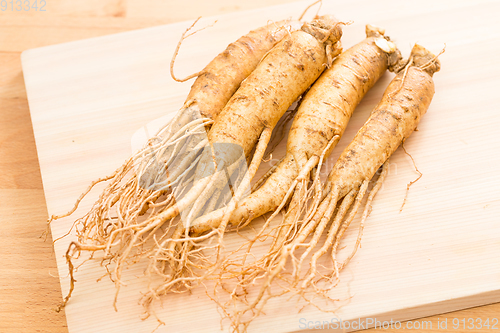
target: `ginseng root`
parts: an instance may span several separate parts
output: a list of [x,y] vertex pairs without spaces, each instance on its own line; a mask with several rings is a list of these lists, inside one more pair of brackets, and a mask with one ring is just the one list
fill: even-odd
[[[392,70],[401,60],[400,53],[381,28],[368,25],[365,30],[368,38],[338,56],[330,69],[326,70],[311,88],[303,99],[291,128],[288,138],[286,155],[262,186],[242,202],[232,215],[229,223],[233,225],[241,225],[270,211],[274,212],[259,233],[249,244],[247,254],[255,241],[260,238],[271,220],[279,213],[286,203],[290,202],[284,222],[278,226],[279,231],[270,252],[270,256],[283,246],[289,234],[296,227],[299,216],[310,196],[318,192],[319,178],[318,172],[323,160],[327,158],[342,135],[355,108],[362,98],[388,68]],[[218,224],[223,214],[222,209],[205,215],[194,221],[193,226],[209,226]],[[313,168],[316,174],[311,190],[308,188]],[[247,276],[249,282],[254,279],[254,274]],[[227,265],[225,272],[233,274]],[[268,260],[269,256],[260,260]],[[237,271],[234,275],[241,275]]]
[[[434,94],[433,73],[440,69],[440,64],[436,57],[419,45],[415,45],[408,61],[388,86],[380,102],[373,111],[370,117],[341,155],[328,176],[319,204],[310,207],[299,229],[267,264],[267,270],[260,282],[260,287],[256,297],[231,319],[236,328],[245,330],[249,323],[262,312],[264,306],[271,297],[292,291],[306,298],[305,293],[312,289],[314,293],[328,298],[327,292],[338,283],[339,272],[352,258],[359,245],[365,220],[370,212],[373,199],[387,174],[387,160],[404,140],[413,132],[421,118],[427,110]],[[368,197],[362,216],[359,235],[352,253],[342,264],[337,263],[336,255],[341,239],[361,206],[363,198],[368,191],[369,182],[381,167],[379,176]],[[318,259],[330,250],[331,270],[321,274]],[[289,282],[278,294],[272,294],[270,289],[276,278]],[[289,258],[292,263],[292,277],[287,277],[282,274]],[[328,229],[326,242],[315,252],[321,236]],[[312,252],[308,270],[303,276],[302,265]],[[295,257],[295,251],[300,248],[305,249],[299,257]],[[319,288],[319,281],[326,282],[326,288]]]
[[[153,288],[145,298],[144,304],[148,305],[152,299],[177,287],[186,288],[186,281],[192,284],[206,279],[222,262],[223,239],[226,228],[240,200],[248,189],[251,181],[263,157],[274,126],[289,107],[319,76],[340,52],[341,23],[328,16],[323,16],[304,24],[301,30],[292,33],[275,46],[264,58],[254,71],[241,85],[220,114],[208,134],[210,145],[203,151],[194,176],[193,187],[172,206],[149,220],[147,228],[153,228],[180,214],[182,222],[173,237],[164,240],[152,256],[151,271],[163,270],[165,261],[169,262],[167,269],[171,272],[162,274],[166,279],[157,288]],[[243,177],[236,177],[242,181],[231,186],[233,193],[223,209],[222,217],[214,224],[195,223],[198,211],[202,215],[208,213],[203,208],[215,193],[221,193],[231,182],[228,176],[238,169],[235,164],[247,158],[251,161],[247,170],[243,170]],[[206,244],[205,240],[212,237],[217,239],[211,244]],[[203,255],[202,250],[213,250],[211,255]],[[256,146],[253,156],[249,155]],[[198,274],[194,268],[203,271]]]
[[[231,224],[239,226],[269,211],[274,212],[267,220],[255,237],[241,246],[246,248],[245,253],[236,255],[237,250],[223,263],[220,275],[220,282],[235,277],[239,282],[229,291],[232,296],[244,293],[245,289],[269,270],[269,265],[277,264],[274,259],[285,244],[297,232],[301,215],[306,209],[306,202],[316,194],[316,198],[321,195],[321,185],[319,179],[319,170],[324,160],[331,152],[342,135],[355,108],[366,93],[388,69],[392,70],[401,60],[400,53],[382,29],[367,25],[366,30],[367,38],[338,56],[332,66],[321,75],[302,100],[288,137],[286,155],[264,184],[241,203],[231,217]],[[288,202],[288,210],[283,220],[274,230],[274,240],[268,255],[247,263],[251,249],[255,242],[273,234],[268,229],[270,223]],[[192,225],[216,225],[222,217],[223,209],[205,215],[194,221]]]
[[[133,262],[145,254],[142,248],[160,226],[148,229],[142,220],[155,215],[173,205],[184,189],[178,185],[190,181],[196,163],[200,158],[200,152],[208,143],[206,131],[212,126],[217,116],[240,85],[256,67],[269,50],[284,37],[301,27],[301,23],[288,21],[274,22],[253,31],[228,46],[226,50],[213,59],[198,75],[182,108],[170,122],[159,130],[155,136],[148,140],[146,145],[127,160],[124,164],[108,177],[97,180],[83,193],[69,212],[63,215],[54,215],[50,217],[49,224],[53,221],[73,214],[83,199],[97,183],[107,182],[106,186],[88,213],[74,222],[78,239],[75,248],[87,251],[104,250],[104,258],[108,260],[120,258],[123,264],[126,258]],[[163,225],[166,235],[170,227]],[[131,243],[136,252],[132,254]],[[81,251],[77,250],[75,256]]]

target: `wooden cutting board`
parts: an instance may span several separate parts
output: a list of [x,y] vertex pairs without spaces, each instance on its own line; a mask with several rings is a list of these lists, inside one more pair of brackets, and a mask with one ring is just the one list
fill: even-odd
[[[415,132],[405,145],[423,176],[410,190],[404,210],[400,212],[407,184],[418,176],[409,157],[399,150],[391,158],[390,174],[374,203],[372,213],[366,225],[361,248],[352,262],[342,274],[343,283],[330,294],[344,300],[340,309],[334,313],[324,313],[310,307],[298,313],[299,308],[287,298],[278,298],[269,303],[265,315],[261,315],[250,327],[250,331],[292,332],[314,327],[310,322],[370,318],[380,320],[402,320],[500,301],[500,223],[500,140],[497,129],[500,122],[499,98],[496,90],[500,69],[496,56],[500,50],[500,25],[497,20],[500,4],[492,1],[424,1],[417,4],[408,2],[360,0],[342,3],[324,2],[320,13],[332,13],[342,20],[354,22],[344,29],[343,46],[347,48],[364,38],[364,24],[369,23],[384,27],[406,56],[413,43],[417,42],[437,53],[446,45],[446,52],[441,56],[442,70],[435,75],[436,94],[428,112]],[[49,214],[60,214],[70,209],[75,200],[91,181],[111,173],[132,153],[132,137],[138,130],[155,119],[173,114],[182,104],[191,83],[176,83],[169,76],[169,62],[180,35],[191,21],[25,51],[22,56],[23,68]],[[153,318],[141,321],[142,308],[136,302],[147,286],[142,274],[144,266],[138,265],[126,272],[127,287],[123,287],[118,302],[118,313],[113,308],[114,284],[107,279],[95,282],[105,271],[98,263],[88,262],[76,273],[77,283],[74,295],[66,309],[69,332],[151,332],[159,323]],[[198,33],[183,43],[175,68],[177,76],[184,76],[200,69],[229,43],[248,31],[269,21],[291,17],[297,18],[309,2],[298,3],[204,19],[197,25],[201,27],[218,20],[214,26]],[[220,329],[217,306],[205,296],[205,290],[201,288],[188,295],[167,296],[156,314],[167,324],[156,332],[213,332]],[[368,94],[356,111],[344,136],[326,165],[328,170],[378,102],[392,75],[386,74]],[[69,285],[64,255],[72,235],[54,243],[63,293],[67,293]],[[66,217],[52,224],[53,239],[65,235],[74,220]],[[98,190],[91,193],[74,215],[81,217],[99,194]],[[355,224],[343,243],[348,249],[353,243],[357,232]],[[274,155],[284,154],[283,143]],[[234,235],[227,235],[228,242],[235,241]],[[265,249],[255,248],[257,255]]]

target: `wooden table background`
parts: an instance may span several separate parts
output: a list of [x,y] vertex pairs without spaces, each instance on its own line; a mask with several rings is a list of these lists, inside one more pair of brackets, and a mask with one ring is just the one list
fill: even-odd
[[[200,15],[208,16],[290,2],[289,0],[259,0],[245,1],[223,0],[210,1],[204,0],[88,0],[84,1],[64,0],[47,0],[46,11],[0,11],[0,332],[67,332],[65,313],[57,313],[53,310],[62,297],[57,272],[55,259],[50,237],[45,242],[39,237],[45,229],[47,214],[20,59],[21,52],[27,49],[152,26],[193,19]],[[434,329],[425,332],[437,332],[437,320],[456,318],[460,319],[500,317],[500,303],[422,319],[432,321]],[[389,329],[383,332],[398,332]]]

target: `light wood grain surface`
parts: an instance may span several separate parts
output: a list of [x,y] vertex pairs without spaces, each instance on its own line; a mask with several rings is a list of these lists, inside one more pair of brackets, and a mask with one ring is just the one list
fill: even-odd
[[[63,313],[56,314],[53,310],[61,298],[61,293],[55,259],[50,239],[44,242],[38,237],[44,231],[47,212],[20,61],[20,53],[26,49],[164,24],[195,18],[200,15],[214,15],[288,2],[279,0],[238,2],[223,0],[212,2],[195,0],[183,1],[159,1],[119,0],[78,2],[66,0],[48,2],[45,12],[0,12],[0,233],[0,332],[67,332],[66,321]],[[452,328],[451,319],[499,318],[500,304],[485,306],[422,319],[433,321],[432,328],[423,331],[438,332],[437,322],[448,317],[448,328]],[[475,7],[471,17],[490,14],[493,7],[484,2],[485,13]],[[485,54],[481,63],[499,67]],[[499,30],[499,24],[483,28],[483,36],[489,33],[488,29]],[[456,12],[450,14],[466,19],[468,12]],[[464,34],[464,41],[481,37]],[[492,96],[482,97],[499,102],[493,91]],[[480,84],[476,81],[489,78],[470,78],[472,83]],[[464,62],[464,67],[475,67],[475,63]],[[492,41],[484,40],[490,46]],[[447,10],[440,10],[445,15]],[[455,3],[454,8],[461,7]]]

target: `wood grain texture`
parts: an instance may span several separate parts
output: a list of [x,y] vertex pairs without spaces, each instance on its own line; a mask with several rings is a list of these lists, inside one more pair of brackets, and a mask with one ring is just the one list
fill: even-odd
[[[52,243],[49,238],[46,242],[39,238],[44,229],[44,221],[47,215],[44,195],[42,189],[0,189],[0,245],[0,277],[1,281],[0,292],[0,331],[5,332],[67,332],[65,317],[61,314],[57,314],[54,310],[61,297]],[[2,165],[2,170],[9,169]],[[38,175],[37,183],[41,183]]]
[[[87,1],[76,5],[67,1],[51,1],[49,13],[16,13],[0,12],[0,253],[0,332],[67,332],[64,315],[51,311],[61,297],[59,282],[50,275],[57,275],[51,242],[42,243],[38,237],[45,227],[46,211],[39,170],[20,63],[20,52],[30,48],[109,34],[209,15],[282,3],[281,1],[251,2],[242,5],[220,0],[208,7],[202,0],[189,0],[195,10],[188,9],[188,1],[182,2],[185,7],[171,7],[155,1]],[[427,122],[437,122],[444,127],[451,126],[457,130],[439,134],[435,140],[454,152],[454,159],[448,159],[437,153],[419,149],[420,141],[426,148],[431,142],[420,137],[409,140],[407,147],[416,159],[420,169],[427,168],[423,175],[433,176],[433,166],[443,167],[436,177],[442,179],[437,184],[444,189],[440,194],[458,202],[454,210],[438,216],[437,221],[442,221],[447,216],[460,219],[462,213],[470,211],[476,213],[471,233],[452,251],[472,251],[481,266],[468,268],[465,272],[496,264],[495,258],[484,262],[481,250],[488,246],[472,246],[473,241],[482,236],[473,232],[479,229],[488,209],[495,209],[498,198],[496,178],[482,174],[488,164],[494,169],[494,160],[487,155],[497,151],[495,129],[498,121],[488,117],[498,110],[498,98],[493,90],[499,73],[494,55],[498,52],[498,25],[493,18],[498,9],[494,2],[483,1],[472,4],[466,1],[423,4],[404,12],[404,5],[388,1],[374,5],[364,1],[356,1],[355,6],[350,3],[337,4],[339,13],[344,13],[347,19],[355,19],[347,14],[355,13],[357,26],[353,26],[352,34],[361,32],[363,23],[368,22],[384,26],[406,51],[414,40],[435,50],[439,49],[444,41],[448,43],[448,50],[443,56],[443,72],[436,74],[436,82],[441,84],[437,92],[447,96],[434,100],[432,108],[436,110],[447,109],[451,111]],[[500,303],[426,318],[434,323],[429,332],[444,331],[436,329],[438,319],[449,318],[448,328],[452,319],[485,318],[499,317]],[[359,114],[358,124],[363,122],[371,105],[375,103],[387,80],[374,92],[365,99],[364,114]],[[406,180],[412,179],[411,163],[400,154],[400,161],[404,162],[398,170]],[[411,192],[409,199],[415,212],[422,204],[417,190]],[[431,308],[431,312],[421,312],[420,316],[454,309],[440,305]],[[430,231],[413,229],[424,243]],[[471,202],[468,206],[461,206],[459,191]],[[434,188],[422,183],[426,194],[432,194]],[[459,114],[469,113],[465,118],[454,117],[451,110]],[[459,277],[451,276],[450,284],[461,282]],[[491,229],[491,239],[498,235],[498,229]],[[482,189],[479,197],[468,191]],[[433,130],[423,122],[420,130]],[[395,333],[402,330],[371,330]],[[454,230],[452,221],[443,226]],[[470,304],[455,304],[455,309]],[[405,191],[397,187],[399,197]],[[364,241],[362,251],[369,251]],[[411,263],[394,263],[405,267]],[[200,66],[209,59],[200,60]],[[476,206],[487,211],[474,210]],[[438,228],[442,233],[447,228]],[[420,220],[425,214],[417,215]],[[487,302],[495,301],[484,297]]]

